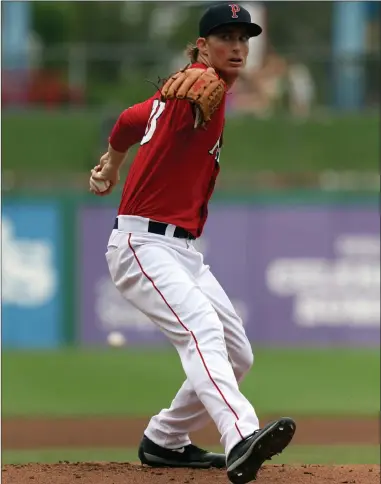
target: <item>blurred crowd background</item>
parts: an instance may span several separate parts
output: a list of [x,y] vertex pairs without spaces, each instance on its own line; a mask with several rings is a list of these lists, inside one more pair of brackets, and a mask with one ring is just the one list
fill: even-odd
[[[3,190],[35,186],[41,189],[64,184],[82,190],[85,176],[107,144],[107,137],[116,118],[123,109],[152,95],[159,80],[187,63],[184,53],[186,45],[196,39],[198,20],[202,11],[211,1],[157,2],[144,1],[70,2],[40,1],[18,2],[4,1],[2,5],[2,102],[4,139]],[[380,76],[380,2],[308,2],[243,2],[255,21],[263,26],[264,34],[250,41],[251,49],[247,69],[229,96],[228,117],[241,119],[227,128],[228,143],[220,187],[231,190],[244,186],[246,191],[284,186],[314,186],[326,189],[377,189],[377,131]]]

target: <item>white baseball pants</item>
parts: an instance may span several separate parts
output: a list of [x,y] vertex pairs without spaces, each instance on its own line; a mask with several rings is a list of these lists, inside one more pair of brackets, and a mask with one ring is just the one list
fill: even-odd
[[226,294],[203,261],[203,255],[196,250],[192,241],[173,237],[174,226],[168,225],[165,236],[148,233],[148,219],[134,216],[118,216],[118,230],[113,230],[110,237],[106,257],[113,282],[122,295],[152,320],[170,340],[179,354],[187,379],[175,397],[169,409],[164,409],[151,419],[144,434],[158,445],[171,449],[190,444],[189,433],[202,428],[212,418],[221,436],[221,442],[227,454],[241,440],[259,428],[258,418],[252,405],[239,390],[238,383],[253,364],[253,354],[242,324]]

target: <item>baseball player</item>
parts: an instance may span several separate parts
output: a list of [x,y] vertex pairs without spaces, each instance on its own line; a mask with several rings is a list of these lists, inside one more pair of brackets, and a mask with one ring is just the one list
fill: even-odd
[[[241,321],[226,294],[195,247],[194,242],[202,233],[208,212],[208,206],[220,168],[220,152],[223,140],[225,96],[247,61],[249,38],[260,35],[262,28],[252,22],[249,12],[239,5],[223,3],[210,7],[200,19],[197,44],[189,49],[191,64],[174,75],[149,99],[122,112],[111,132],[108,149],[92,172],[89,190],[100,196],[109,194],[119,179],[119,171],[130,147],[137,143],[141,144],[125,182],[117,217],[109,239],[106,257],[113,282],[122,295],[152,320],[170,340],[179,354],[186,379],[169,407],[150,419],[139,448],[139,458],[143,464],[154,466],[205,468],[211,467],[226,468],[231,483],[243,484],[253,480],[264,461],[279,453],[290,443],[295,431],[295,422],[289,418],[281,418],[261,428],[254,408],[240,391],[238,384],[253,364],[253,354]],[[200,449],[191,443],[189,434],[205,426],[212,418],[220,434],[225,454],[216,454]]]

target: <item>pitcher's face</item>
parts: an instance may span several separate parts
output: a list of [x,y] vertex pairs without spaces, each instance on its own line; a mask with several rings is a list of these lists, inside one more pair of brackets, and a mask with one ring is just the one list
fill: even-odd
[[227,25],[219,28],[214,31],[206,38],[200,38],[197,42],[199,50],[208,60],[211,66],[215,68],[223,77],[232,78],[237,78],[241,70],[245,67],[249,50],[249,37],[245,25],[237,25],[231,26]]

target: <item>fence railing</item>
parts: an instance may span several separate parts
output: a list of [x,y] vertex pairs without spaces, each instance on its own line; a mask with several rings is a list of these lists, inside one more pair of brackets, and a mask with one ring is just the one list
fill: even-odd
[[[187,61],[182,52],[169,47],[167,43],[160,41],[155,43],[95,44],[63,44],[47,48],[36,45],[29,53],[29,72],[17,70],[3,70],[2,89],[3,106],[38,104],[53,106],[58,105],[102,105],[118,100],[125,103],[136,102],[151,94],[155,88],[146,79],[155,83],[158,77],[165,77]],[[284,48],[276,54],[279,69],[275,68],[273,73],[266,73],[266,90],[271,92],[278,106],[288,106],[287,99],[293,95],[320,107],[335,108],[335,86],[341,79],[342,71],[358,77],[354,90],[346,95],[360,97],[359,109],[365,109],[376,106],[379,100],[380,62],[379,53],[375,51],[365,55],[352,58],[334,58],[327,46],[301,47],[297,51]],[[5,58],[3,65],[7,65]]]

